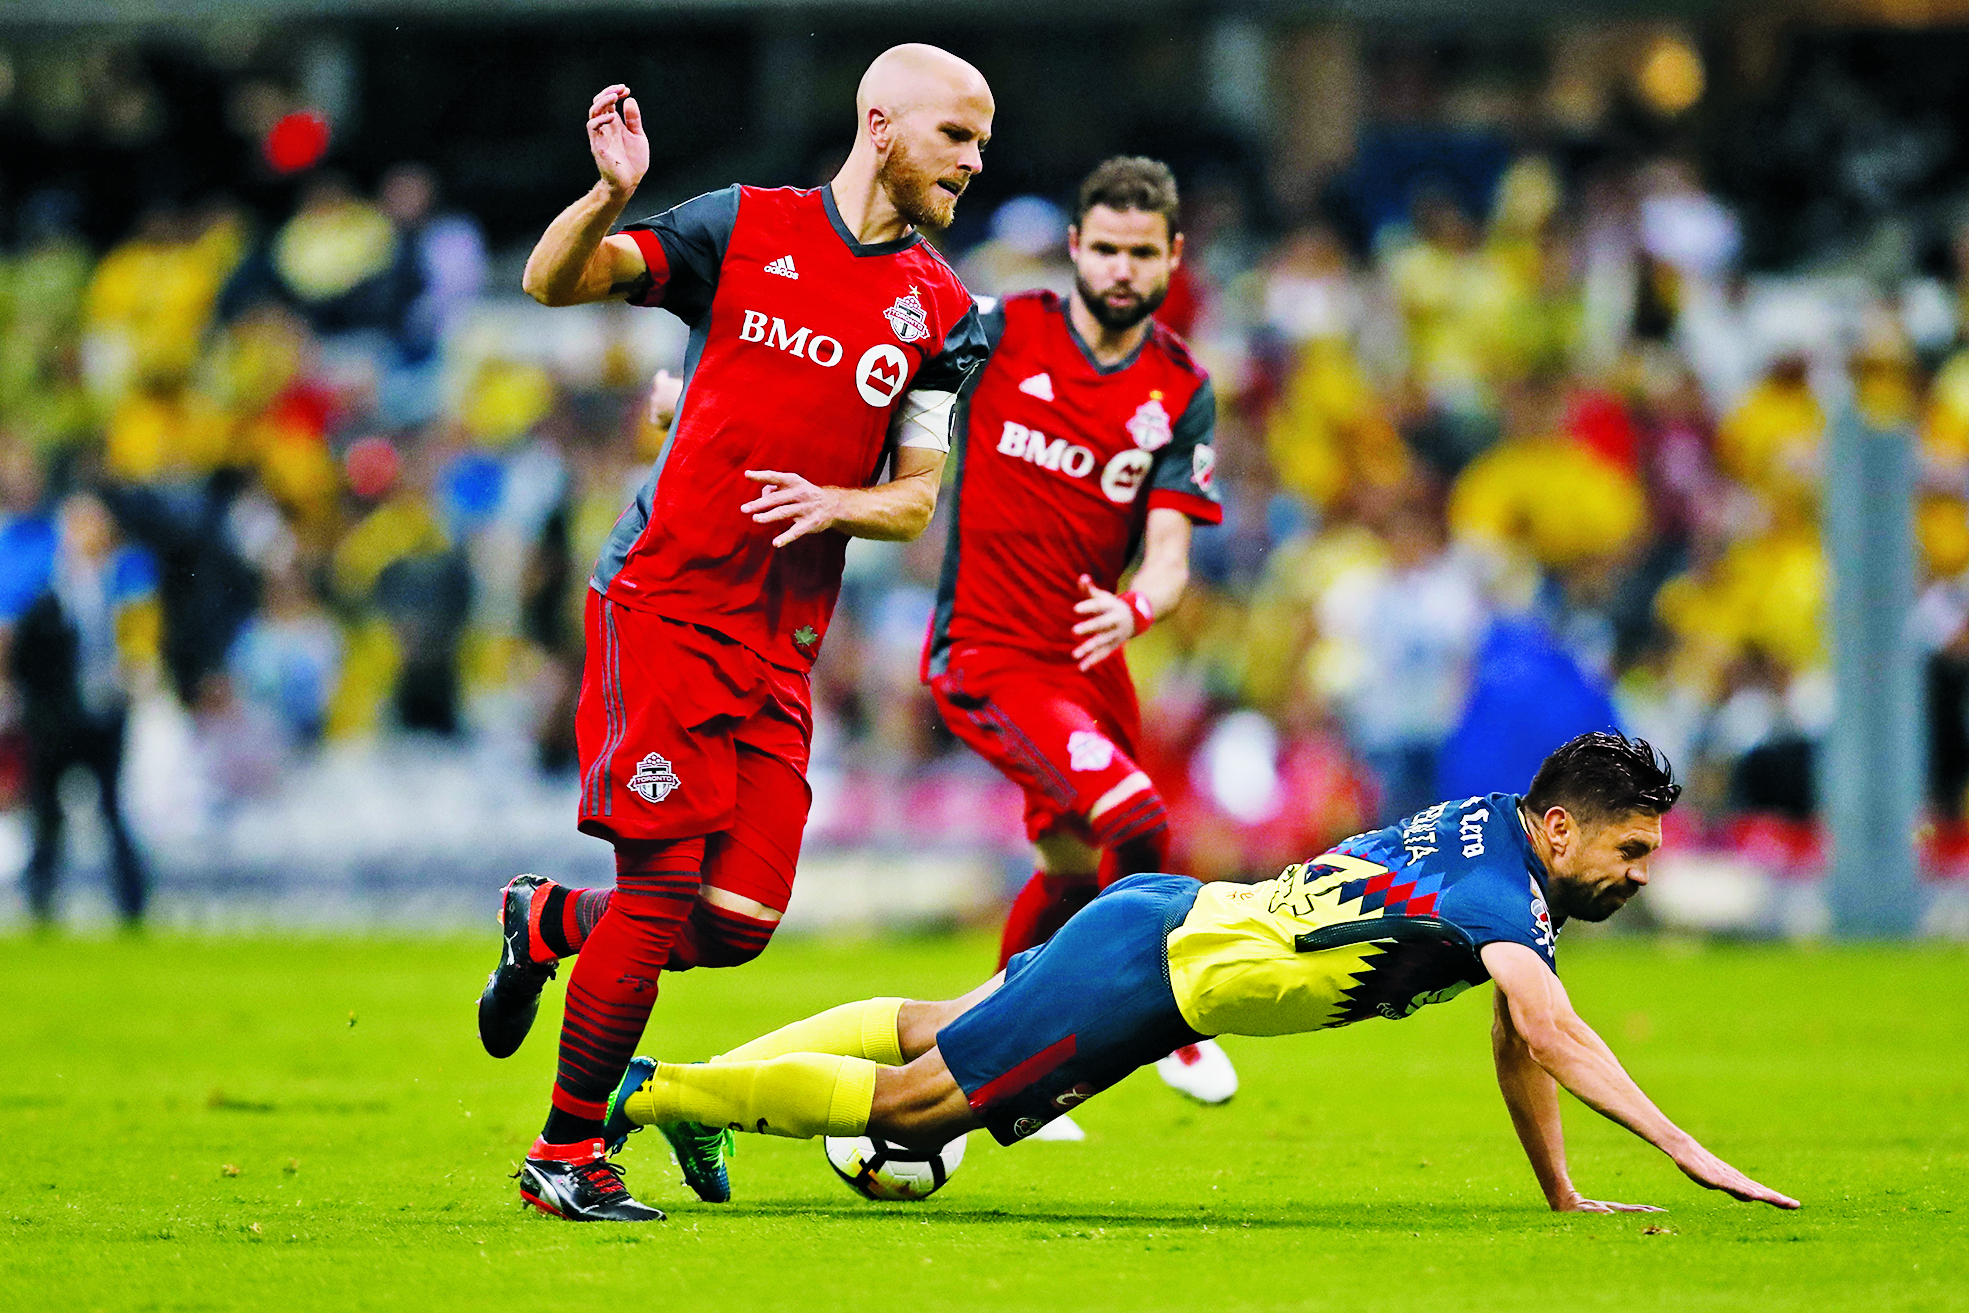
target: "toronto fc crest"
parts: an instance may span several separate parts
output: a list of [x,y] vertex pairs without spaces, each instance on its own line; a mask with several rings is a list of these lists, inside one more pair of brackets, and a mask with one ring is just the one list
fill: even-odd
[[905,343],[913,343],[929,336],[929,326],[926,313],[916,289],[912,288],[908,294],[897,298],[893,305],[882,312],[898,338]]
[[669,761],[658,753],[652,752],[641,759],[635,773],[626,785],[629,789],[651,803],[660,803],[678,787],[680,782]]
[[1173,436],[1171,419],[1161,400],[1162,394],[1159,390],[1151,393],[1150,399],[1140,406],[1125,426],[1138,449],[1153,452],[1168,444]]

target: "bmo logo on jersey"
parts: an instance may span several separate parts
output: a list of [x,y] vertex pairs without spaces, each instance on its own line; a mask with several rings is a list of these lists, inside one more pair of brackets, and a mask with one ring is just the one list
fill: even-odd
[[741,341],[762,343],[770,347],[811,361],[825,368],[830,368],[840,363],[844,349],[838,340],[803,327],[790,334],[784,319],[752,310],[744,310],[740,333]]
[[[1013,421],[1005,421],[997,452],[1074,479],[1086,478],[1093,471],[1097,458],[1089,448],[1058,438],[1049,438],[1044,433]],[[1134,449],[1121,452],[1110,460],[1100,476],[1100,484],[1103,494],[1119,505],[1134,501],[1154,459],[1145,451]]]
[[[741,341],[759,343],[828,369],[841,364],[845,350],[839,340],[804,327],[791,332],[783,319],[752,310],[744,310],[739,336]],[[855,385],[862,399],[872,407],[886,407],[894,402],[908,380],[908,357],[892,344],[877,344],[863,353],[855,369]]]

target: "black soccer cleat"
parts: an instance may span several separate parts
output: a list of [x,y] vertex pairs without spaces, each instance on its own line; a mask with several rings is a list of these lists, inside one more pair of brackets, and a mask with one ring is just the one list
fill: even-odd
[[544,1212],[569,1221],[641,1222],[666,1220],[664,1212],[633,1199],[622,1180],[623,1168],[606,1157],[600,1140],[577,1146],[564,1146],[569,1158],[541,1156],[554,1148],[537,1143],[516,1174],[523,1202]]
[[478,1029],[483,1046],[493,1058],[508,1058],[521,1046],[537,1014],[540,995],[546,982],[556,976],[557,960],[537,961],[532,953],[534,918],[553,882],[527,873],[511,880],[502,892],[502,952],[478,1002]]

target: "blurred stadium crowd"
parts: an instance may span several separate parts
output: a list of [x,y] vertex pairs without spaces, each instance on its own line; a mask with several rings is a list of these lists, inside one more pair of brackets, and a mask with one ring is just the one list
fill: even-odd
[[[1807,880],[1823,867],[1814,753],[1831,715],[1819,505],[1827,428],[1845,414],[1919,434],[1922,640],[1929,660],[1931,871],[1969,870],[1969,281],[1969,228],[1948,274],[1747,273],[1743,218],[1681,153],[1649,154],[1581,170],[1530,140],[1461,159],[1377,209],[1348,204],[1344,189],[1260,206],[1205,177],[1186,190],[1187,264],[1161,314],[1190,339],[1217,381],[1223,526],[1198,532],[1191,591],[1175,614],[1128,648],[1184,868],[1207,877],[1258,875],[1439,796],[1521,786],[1552,742],[1613,720],[1661,745],[1690,785],[1673,837]],[[114,782],[125,760],[150,763],[137,843],[112,828],[108,863],[136,887],[147,829],[213,837],[274,798],[312,844],[334,845],[348,821],[321,792],[323,761],[421,826],[442,803],[496,826],[498,779],[570,802],[582,590],[595,550],[664,440],[642,405],[652,370],[678,365],[683,339],[666,317],[617,307],[547,312],[525,302],[477,217],[447,205],[430,170],[408,162],[365,180],[300,168],[291,204],[271,220],[212,194],[135,211],[112,236],[86,235],[78,196],[55,185],[19,196],[0,272],[0,608],[10,680],[0,711],[0,811],[16,809],[31,898],[51,874],[67,764]],[[915,545],[858,543],[817,684],[816,847],[937,840],[1018,853],[1018,796],[945,734],[915,674],[942,546],[942,520]],[[976,293],[1071,284],[1058,197],[1000,200],[950,252]],[[84,744],[58,759],[36,743]]]

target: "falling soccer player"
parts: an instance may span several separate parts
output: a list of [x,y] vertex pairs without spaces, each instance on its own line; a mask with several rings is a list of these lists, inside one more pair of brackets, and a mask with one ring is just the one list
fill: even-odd
[[[913,539],[934,511],[956,394],[988,350],[969,293],[917,230],[948,225],[991,133],[994,104],[982,75],[936,47],[905,44],[880,55],[859,83],[856,143],[831,185],[809,191],[732,186],[610,234],[649,165],[643,113],[625,85],[596,95],[586,125],[600,181],[551,223],[527,263],[525,290],[551,307],[612,299],[669,309],[692,329],[671,440],[604,547],[590,584],[577,736],[582,775],[579,828],[614,845],[617,884],[606,898],[522,876],[504,891],[502,956],[479,1002],[480,1038],[496,1058],[518,1049],[558,958],[579,953],[568,983],[552,1108],[518,1175],[523,1200],[569,1220],[655,1220],[663,1214],[630,1197],[601,1137],[605,1109],[646,1026],[662,971],[743,964],[763,951],[786,905],[811,797],[806,778],[812,725],[808,679],[838,594],[847,538]],[[705,1198],[721,1197],[723,1136],[671,1128],[686,1178]]]
[[[1137,762],[1141,717],[1122,647],[1175,605],[1186,585],[1192,524],[1222,520],[1212,483],[1215,400],[1210,381],[1178,337],[1153,318],[1182,256],[1177,187],[1169,168],[1154,159],[1118,156],[1098,166],[1081,184],[1068,237],[1077,283],[1070,298],[1039,290],[984,303],[983,325],[994,351],[961,410],[951,524],[922,673],[950,730],[1024,790],[1026,827],[1039,867],[1015,900],[1003,930],[999,966],[1047,939],[1106,884],[1131,874],[1167,870],[1167,816],[1157,788]],[[1205,1102],[1220,1103],[1236,1092],[1236,1072],[1214,1040],[1183,1045],[1156,1065],[1170,1085]],[[1080,1138],[1077,1126],[1064,1116],[1048,1126],[1043,1138]],[[1140,562],[1125,592],[1119,582],[1139,550]]]
[[1500,793],[1442,802],[1387,828],[1360,835],[1259,885],[1200,884],[1185,877],[1142,873],[1110,885],[1040,948],[1017,955],[1000,975],[955,1001],[868,1000],[800,1021],[701,1065],[675,1065],[638,1057],[611,1101],[608,1137],[673,1119],[792,1137],[869,1135],[929,1149],[980,1127],[1009,1146],[1181,1043],[1214,1034],[1277,1035],[1336,1027],[1379,1015],[1397,1020],[1488,980],[1494,982],[1492,1054],[1502,1096],[1545,1199],[1554,1211],[1658,1211],[1649,1206],[1589,1199],[1574,1184],[1566,1161],[1558,1087],[1663,1151],[1697,1185],[1790,1210],[1798,1202],[1758,1183],[1705,1149],[1652,1103],[1572,1007],[1556,972],[1555,940],[1566,920],[1604,921],[1646,884],[1662,821],[1680,793],[1666,764],[1646,742],[1598,732],[1571,740],[1546,758],[1524,796]]

